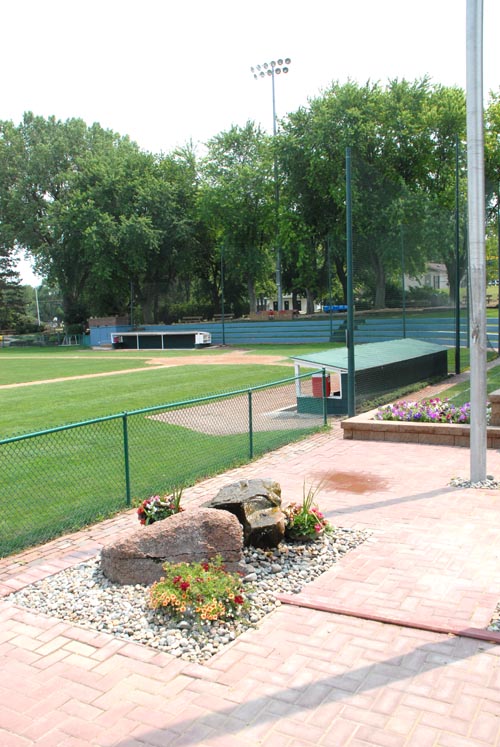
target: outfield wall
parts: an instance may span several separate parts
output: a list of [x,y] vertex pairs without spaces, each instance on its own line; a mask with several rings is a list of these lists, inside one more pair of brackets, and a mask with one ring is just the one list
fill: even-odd
[[[93,327],[90,332],[90,343],[93,347],[110,346],[113,335],[135,330],[166,331],[195,330],[211,332],[213,344],[244,345],[248,344],[319,343],[332,342],[345,343],[346,320],[344,315],[335,315],[330,319],[296,319],[288,321],[265,321],[231,320],[222,325],[222,322],[201,322],[186,324],[164,325],[146,325],[134,328],[126,326]],[[371,316],[355,318],[354,343],[379,342],[408,337],[453,347],[455,343],[455,320],[450,317],[436,317],[417,317],[407,318],[404,327],[401,319],[393,319]],[[490,319],[487,327],[488,347],[497,349],[498,333],[498,320]],[[465,318],[461,324],[460,343],[462,347],[468,347],[468,332]]]

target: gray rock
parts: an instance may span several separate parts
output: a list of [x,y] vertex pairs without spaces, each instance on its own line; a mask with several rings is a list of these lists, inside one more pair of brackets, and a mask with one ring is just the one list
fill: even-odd
[[101,552],[101,568],[104,575],[113,582],[126,585],[143,584],[150,585],[162,577],[164,563],[199,562],[207,561],[220,553],[228,571],[236,572],[244,569],[242,529],[236,517],[227,511],[218,511],[207,508],[187,510],[147,526],[142,526],[132,531],[128,537],[117,540],[104,547]]
[[259,548],[277,547],[284,537],[285,527],[285,517],[281,509],[281,489],[279,484],[270,479],[250,479],[233,483],[222,488],[215,497],[204,505],[210,508],[225,510],[235,515],[243,527],[244,545]]

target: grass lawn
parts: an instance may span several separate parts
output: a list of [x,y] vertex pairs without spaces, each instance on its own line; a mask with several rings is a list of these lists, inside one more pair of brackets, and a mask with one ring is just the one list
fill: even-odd
[[119,360],[93,359],[85,356],[79,357],[38,357],[30,358],[26,356],[6,356],[0,353],[0,385],[29,382],[98,373],[103,373],[121,370],[140,368],[144,368],[146,363],[142,360]]
[[[466,402],[470,402],[470,387],[469,382],[463,382],[450,387],[442,396],[452,401],[458,406],[465,404]],[[487,394],[500,388],[500,363],[498,366],[494,367],[487,372]]]
[[304,354],[345,347],[340,343],[334,343],[326,342],[324,343],[310,343],[298,344],[294,343],[284,344],[273,344],[269,343],[245,345],[240,348],[249,351],[253,354],[270,355],[281,355],[286,358],[302,354]]
[[293,376],[293,367],[254,365],[245,366],[223,365],[200,367],[195,365],[174,367],[156,368],[116,376],[47,383],[0,390],[0,437],[5,438],[10,436],[147,407],[175,402],[179,402],[225,392],[248,388]]
[[[69,351],[59,348],[35,349],[22,348],[18,349],[0,348],[0,384],[24,383],[59,378],[132,369],[132,373],[67,381],[56,381],[0,390],[0,438],[26,433],[145,407],[192,399],[246,388],[293,376],[291,360],[289,367],[263,364],[217,365],[200,367],[196,365],[197,357],[208,355],[222,357],[233,348],[204,349],[200,351],[93,351],[85,348]],[[342,346],[329,343],[269,345],[244,346],[248,353],[279,356],[285,361],[296,354],[320,351]],[[192,354],[193,365],[156,368],[146,362],[152,358],[173,358]],[[469,350],[461,349],[461,366],[463,371],[469,364]],[[448,369],[454,371],[454,349],[448,349]]]
[[[0,350],[0,384],[130,369],[136,370],[119,375],[30,385],[0,390],[0,435],[4,438],[123,412],[253,387],[293,376],[293,366],[254,364],[200,366],[195,364],[199,355],[223,355],[232,348],[196,351],[116,351],[5,349]],[[5,444],[0,447],[0,557],[111,515],[125,507],[125,435],[123,418],[106,421]],[[127,417],[127,431],[131,496],[138,500],[224,471],[250,459],[249,433],[211,434],[173,422],[159,421],[144,413]],[[307,435],[322,426],[319,417],[317,428],[298,423],[294,430],[272,430],[254,433],[252,445],[254,457]],[[288,358],[296,354],[330,349],[332,344],[244,346],[251,352]],[[244,394],[225,400],[220,422],[235,420],[248,405],[248,395]],[[192,353],[194,365],[152,368],[145,362],[150,358],[185,356]],[[488,390],[500,388],[500,371],[494,369],[489,373]],[[449,369],[454,370],[454,350],[449,350]],[[25,507],[21,513],[11,511],[12,502]],[[468,351],[462,350],[462,366],[468,365]]]
[[[149,361],[153,358],[173,358],[192,354],[194,361],[198,351],[95,351],[88,348],[59,348],[0,348],[0,385],[59,378],[97,373],[104,373],[129,369],[150,368]],[[203,354],[217,356],[223,354],[223,349],[203,350]]]
[[[126,508],[125,460],[122,421],[117,419],[67,431],[61,431],[33,439],[3,445],[1,450],[2,480],[0,492],[0,557],[102,519]],[[131,497],[135,503],[151,495],[167,493],[177,486],[187,486],[250,460],[248,434],[210,435],[172,424],[155,421],[144,415],[128,417],[128,444]],[[293,430],[279,430],[253,434],[253,456],[259,455],[306,436],[316,430],[310,427]],[[25,505],[21,513],[7,509],[13,503]],[[231,405],[229,401],[227,417],[231,417]]]
[[[253,387],[293,376],[293,366],[234,365],[198,366],[195,360],[201,355],[223,356],[225,349],[193,351],[193,365],[153,368],[145,363],[149,358],[185,356],[192,351],[114,351],[107,353],[84,350],[59,351],[19,349],[2,349],[0,353],[2,383],[25,382],[91,373],[137,369],[121,375],[34,384],[0,390],[0,434],[4,438],[123,412]],[[125,507],[126,486],[125,477],[124,420],[119,418],[3,444],[0,450],[0,555],[3,556],[113,514]],[[272,430],[254,433],[251,443],[248,432],[214,435],[172,423],[155,421],[147,414],[127,416],[127,432],[131,497],[138,499],[207,477],[250,460],[250,446],[255,456],[302,437],[316,429],[298,423],[294,430]],[[248,411],[248,394],[224,400],[223,419],[230,421],[240,417],[238,410]],[[27,507],[21,514],[7,510],[13,499]]]

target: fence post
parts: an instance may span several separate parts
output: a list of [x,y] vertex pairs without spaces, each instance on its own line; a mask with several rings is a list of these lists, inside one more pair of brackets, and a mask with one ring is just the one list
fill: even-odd
[[127,412],[124,412],[122,416],[123,432],[124,463],[126,496],[126,505],[131,506],[130,474],[129,454],[128,431],[128,425]]
[[323,425],[326,426],[328,421],[327,420],[327,407],[326,374],[326,370],[324,367],[322,370],[322,394],[323,416]]
[[253,423],[252,400],[252,390],[248,390],[248,397],[249,419],[249,458],[253,460]]

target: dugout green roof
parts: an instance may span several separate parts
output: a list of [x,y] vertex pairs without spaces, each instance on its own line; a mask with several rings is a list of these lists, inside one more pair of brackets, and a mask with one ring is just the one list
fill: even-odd
[[[355,345],[354,352],[356,370],[366,370],[411,359],[425,356],[448,350],[445,346],[409,338],[395,340]],[[348,349],[344,347],[300,356],[294,356],[290,358],[297,364],[312,367],[348,371]]]

